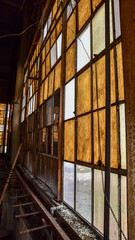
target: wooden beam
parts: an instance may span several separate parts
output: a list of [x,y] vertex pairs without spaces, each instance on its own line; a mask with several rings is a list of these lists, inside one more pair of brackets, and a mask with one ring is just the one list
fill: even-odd
[[29,229],[22,231],[19,232],[19,234],[23,234],[31,232],[40,230],[50,227],[50,225],[46,225],[48,224],[41,226],[35,228]]
[[41,214],[41,211],[38,211],[29,213],[26,214],[16,215],[15,218],[22,218],[30,216],[35,215]]
[[128,222],[127,220],[128,226],[128,239],[131,240],[135,239],[135,1],[131,0],[122,0],[121,2],[120,0],[121,14],[121,19],[122,41],[122,46],[123,62],[123,66],[125,86],[125,98],[126,120],[126,128],[127,146],[126,151],[127,149],[127,174],[128,176],[127,181],[128,211]]
[[21,7],[21,5],[8,0],[0,0],[0,3],[3,3],[12,7],[14,7],[20,9]]
[[13,203],[12,207],[19,207],[35,204],[32,202],[28,202],[26,203],[14,204]]

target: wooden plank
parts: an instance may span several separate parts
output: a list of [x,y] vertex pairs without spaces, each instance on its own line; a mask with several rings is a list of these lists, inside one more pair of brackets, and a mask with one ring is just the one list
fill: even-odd
[[12,207],[17,207],[30,205],[35,204],[32,202],[26,202],[28,203],[15,204],[12,205]]
[[16,199],[20,198],[29,197],[29,195],[22,195],[18,196],[10,197],[10,199]]
[[35,212],[28,213],[26,214],[16,215],[15,218],[21,218],[29,216],[41,214],[41,211],[37,211]]
[[48,224],[41,226],[35,228],[29,229],[22,231],[19,232],[19,234],[23,234],[31,232],[40,230],[50,227],[50,225],[46,225]]
[[1,196],[0,201],[0,206],[2,202],[5,195],[5,193],[7,189],[9,182],[11,176],[14,168],[18,159],[19,154],[22,146],[22,145],[21,143],[17,152],[16,156],[11,169],[9,175],[9,176],[6,183]]

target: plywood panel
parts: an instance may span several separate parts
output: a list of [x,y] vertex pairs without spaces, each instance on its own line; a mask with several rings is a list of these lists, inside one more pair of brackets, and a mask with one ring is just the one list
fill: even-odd
[[81,114],[85,112],[89,112],[87,111],[91,110],[91,81],[90,72],[90,68],[87,69],[87,70],[80,75],[79,75],[78,79],[77,96],[77,114]]
[[61,61],[56,65],[55,70],[55,84],[54,91],[58,89],[60,87],[61,81]]
[[110,69],[111,83],[111,103],[117,102],[116,101],[116,85],[115,74],[114,59],[114,50],[112,49],[110,53]]
[[86,162],[91,162],[91,114],[89,114],[78,118],[77,135],[77,160],[83,161]]
[[49,96],[53,93],[54,79],[54,70],[50,73],[49,78]]
[[75,74],[75,42],[66,53],[66,82],[68,82]]
[[75,151],[74,153],[75,145],[75,120],[72,120],[65,122],[64,127],[64,160],[72,161],[72,162],[74,161],[74,157]]
[[90,16],[91,14],[90,0],[80,0],[78,4],[78,12],[79,26],[79,31],[81,28]]
[[118,84],[119,96],[119,100],[124,100],[124,82],[123,71],[123,67],[122,52],[122,44],[120,43],[116,46],[117,54],[117,64],[118,70],[117,68],[118,72]]
[[[93,108],[96,109],[97,109],[97,100],[96,83],[96,71],[97,73],[98,90],[98,107],[100,108],[105,106],[105,85],[106,87],[105,80],[105,56],[102,57],[102,58],[97,61],[98,62],[93,65]],[[96,66],[97,64],[97,68]]]
[[44,100],[46,100],[48,96],[48,78],[46,78],[44,84]]
[[72,43],[75,38],[76,34],[76,10],[74,10],[74,11],[70,17],[67,23],[67,40],[66,38],[67,43],[67,47]]
[[46,73],[47,75],[50,70],[50,53],[49,53],[46,58]]
[[42,51],[42,63],[45,59],[45,46]]
[[50,37],[46,44],[46,55],[47,55],[50,49]]
[[117,119],[116,106],[112,107],[111,108],[111,167],[114,168],[118,168],[118,128]]
[[57,38],[58,36],[62,30],[62,19],[61,17],[56,27],[57,31]]
[[92,0],[93,5],[92,3],[93,7],[93,11],[95,11],[96,7],[99,5],[102,0]]
[[42,81],[45,77],[45,63],[43,63],[42,66]]
[[56,33],[55,29],[54,29],[51,35],[51,47],[53,45],[56,39]]
[[[99,143],[98,130],[98,117],[97,112],[95,112],[93,113],[94,127],[93,131],[94,137],[94,164],[97,164],[98,160],[102,160],[102,162],[105,166],[105,110],[101,110],[100,112],[99,110],[99,127],[100,137],[100,141]],[[99,155],[100,153],[100,146],[101,148],[101,156]]]

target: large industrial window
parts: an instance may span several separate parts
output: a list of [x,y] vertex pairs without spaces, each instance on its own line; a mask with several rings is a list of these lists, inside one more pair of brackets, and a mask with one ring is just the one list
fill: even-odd
[[[23,144],[23,163],[26,168],[45,182],[52,189],[58,180],[56,172],[58,168],[59,144],[59,127],[62,123],[62,142],[63,178],[63,201],[88,223],[102,235],[104,230],[104,205],[105,165],[106,121],[106,81],[105,30],[105,1],[97,0],[89,0],[69,1],[67,6],[63,10],[63,1],[56,0],[53,5],[44,22],[41,36],[37,39],[38,43],[33,45],[33,51],[25,65],[23,90],[22,92],[21,133]],[[122,230],[127,236],[127,190],[126,181],[127,177],[126,160],[126,136],[124,82],[123,73],[122,41],[121,36],[120,13],[119,0],[110,0],[110,64],[111,86],[111,173],[110,196],[110,204]],[[123,238],[123,237],[115,220],[110,210],[110,239],[114,240]],[[63,112],[63,119],[59,119],[60,105]],[[61,98],[61,89],[65,91]],[[33,168],[37,168],[35,172]],[[58,189],[54,189],[55,193]]]
[[[106,117],[106,83],[105,36],[105,5],[104,1],[85,1],[81,0],[74,4],[71,0],[67,10],[66,33],[66,63],[64,113],[64,150],[63,159],[64,157],[63,198],[64,202],[73,209],[93,226],[102,234],[104,230],[104,212],[105,158]],[[110,1],[110,63],[111,85],[111,173],[110,196],[110,203],[114,213],[125,235],[127,235],[127,218],[126,171],[126,140],[125,109],[124,84],[123,74],[122,49],[119,0]],[[119,228],[110,209],[110,239],[119,239],[124,237],[120,233]],[[102,166],[97,163],[102,159]]]

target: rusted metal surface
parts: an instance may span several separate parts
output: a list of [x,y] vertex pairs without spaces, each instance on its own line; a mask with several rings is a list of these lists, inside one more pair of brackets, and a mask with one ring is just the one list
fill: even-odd
[[128,182],[128,235],[128,239],[130,240],[135,239],[135,42],[134,44],[135,38],[135,1],[129,0],[130,1],[123,0],[121,2],[120,0],[121,6],[121,22],[122,38],[122,42],[123,64],[124,75],[125,87],[125,98],[126,116],[126,120],[127,140],[127,160]]
[[54,234],[56,239],[63,240],[70,240],[70,239],[60,226],[53,217],[47,210],[44,206],[36,196],[31,190],[25,182],[17,170],[15,170],[18,178],[21,182],[33,201],[33,202],[39,211],[42,211],[42,215],[43,215],[45,220],[50,227]]

